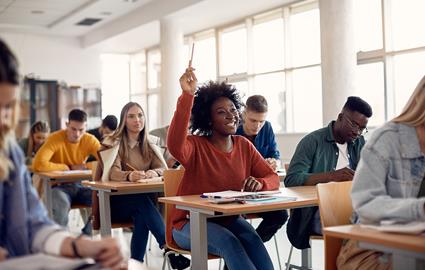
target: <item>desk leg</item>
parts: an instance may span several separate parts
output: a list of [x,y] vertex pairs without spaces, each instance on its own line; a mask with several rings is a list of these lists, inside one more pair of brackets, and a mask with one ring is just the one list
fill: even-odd
[[312,269],[312,259],[311,248],[301,249],[301,265],[302,269]]
[[195,211],[190,211],[190,225],[191,249],[192,269],[203,270],[208,270],[208,262],[207,239],[207,220],[206,215]]
[[50,178],[45,178],[43,177],[42,179],[44,191],[44,195],[45,205],[48,212],[48,216],[52,219],[53,219],[52,204],[52,188],[50,184]]
[[107,236],[111,235],[111,221],[110,200],[110,193],[108,192],[102,191],[98,191],[99,201],[100,221],[100,230],[101,236]]

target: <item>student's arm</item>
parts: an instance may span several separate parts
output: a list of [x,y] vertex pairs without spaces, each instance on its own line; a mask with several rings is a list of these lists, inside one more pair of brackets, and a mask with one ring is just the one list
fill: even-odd
[[167,145],[170,152],[180,163],[184,164],[188,162],[194,150],[193,143],[188,138],[188,129],[190,117],[194,99],[194,95],[196,88],[196,77],[191,70],[187,69],[180,79],[180,84],[183,92],[179,98],[176,106],[176,110],[169,128],[167,139]]
[[118,154],[116,157],[114,162],[110,170],[110,180],[115,181],[125,181],[129,180],[129,176],[131,172],[132,172],[130,168],[122,168],[122,163],[120,155]]
[[252,144],[247,142],[245,146],[249,149],[252,167],[251,165],[251,174],[254,178],[262,184],[259,190],[275,190],[279,188],[280,184],[279,177],[268,164]]
[[[389,155],[381,153],[369,146],[365,146],[362,150],[362,157],[356,170],[351,193],[352,201],[354,210],[359,216],[361,222],[378,222],[382,220],[393,220],[405,222],[416,221],[420,220],[425,221],[425,213],[424,209],[425,201],[425,197],[419,198],[414,197],[406,198],[395,198],[388,195],[387,185],[403,185],[398,181],[409,182],[413,179],[392,179],[389,173],[391,167],[389,162],[391,153]],[[376,143],[385,143],[377,141]]]
[[33,163],[33,167],[35,171],[51,171],[58,170],[62,171],[71,169],[66,164],[62,163],[57,163],[51,162],[51,160],[53,156],[56,152],[60,142],[56,142],[48,138],[47,140],[41,147],[37,152],[34,158]]

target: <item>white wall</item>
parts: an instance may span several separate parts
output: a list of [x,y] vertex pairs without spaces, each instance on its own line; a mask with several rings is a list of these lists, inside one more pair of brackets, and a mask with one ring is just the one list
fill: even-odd
[[101,69],[100,52],[95,49],[83,49],[80,44],[80,41],[76,38],[52,37],[19,33],[0,33],[0,37],[6,41],[18,57],[20,64],[20,70],[22,75],[33,73],[35,77],[41,79],[65,81],[68,85],[91,86],[100,86],[101,82]]

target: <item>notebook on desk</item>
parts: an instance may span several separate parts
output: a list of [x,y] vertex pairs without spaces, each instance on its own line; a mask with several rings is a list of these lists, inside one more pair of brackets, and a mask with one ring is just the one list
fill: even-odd
[[148,183],[157,182],[161,182],[163,181],[163,177],[155,177],[151,178],[141,179],[136,182],[140,183]]
[[247,196],[254,196],[278,194],[281,192],[278,190],[267,191],[251,192],[245,192],[229,190],[224,191],[216,192],[203,193],[204,198],[205,197],[212,198],[235,198]]
[[227,190],[228,191],[205,193],[201,197],[208,198],[209,202],[214,203],[228,203],[232,202],[245,203],[249,204],[252,203],[269,203],[274,202],[293,201],[297,199],[294,197],[282,196],[279,190],[268,191],[252,192],[246,192]]

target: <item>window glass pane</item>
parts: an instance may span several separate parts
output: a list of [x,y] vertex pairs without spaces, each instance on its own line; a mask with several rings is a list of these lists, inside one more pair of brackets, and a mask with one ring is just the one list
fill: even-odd
[[424,19],[425,1],[421,0],[393,0],[391,3],[391,24],[393,31],[393,41],[394,49],[397,50],[414,47],[423,46],[425,45],[425,34]]
[[248,96],[248,82],[246,81],[240,81],[238,82],[232,82],[231,84],[238,90],[241,97],[243,101],[244,102],[245,102]]
[[267,99],[268,107],[268,113],[267,120],[270,121],[275,132],[281,132],[285,130],[284,126],[286,117],[285,113],[285,109],[284,76],[284,72],[279,72],[277,73],[268,74],[264,75],[256,76],[254,80],[254,90],[252,94],[258,94],[262,95]]
[[151,130],[159,127],[159,105],[158,107],[159,101],[159,95],[157,94],[149,94],[147,98],[148,100],[148,111],[147,109],[148,126],[149,130]]
[[149,89],[156,88],[160,87],[160,82],[161,62],[161,55],[159,50],[151,50],[153,51],[148,51],[147,59],[148,65],[147,64],[148,80],[148,87]]
[[321,72],[320,66],[311,68],[297,69],[293,71],[293,79],[292,83],[293,87],[293,116],[294,122],[293,124],[294,128],[293,132],[310,132],[323,126],[322,107]]
[[146,72],[145,53],[140,53],[142,54],[138,54],[131,56],[130,60],[131,66],[130,65],[131,72],[130,70],[131,74],[130,79],[131,79],[130,86],[130,95],[139,94],[146,92]]
[[355,10],[355,25],[357,45],[356,48],[360,51],[367,51],[380,49],[383,47],[382,36],[382,21],[381,4],[381,0],[354,0]]
[[419,53],[415,53],[399,55],[394,57],[394,70],[395,78],[394,76],[395,88],[395,115],[393,116],[400,114],[403,108],[407,102],[409,97],[410,97],[419,81],[424,75],[425,65],[425,52],[421,52]]
[[[216,80],[217,75],[216,74],[216,59],[215,38],[213,37],[209,38],[195,41],[195,45],[192,66],[196,68],[196,73],[198,82],[202,83],[209,80]],[[189,51],[191,50],[192,44],[189,44]],[[188,58],[190,60],[190,54]]]
[[253,36],[254,68],[255,72],[260,72],[271,71],[275,70],[282,69],[284,64],[284,38],[283,19],[279,18],[263,23],[255,24],[253,28]]
[[109,114],[119,116],[122,108],[129,100],[129,56],[126,55],[105,54],[101,56],[102,68],[101,82],[102,96],[102,115],[103,117]]
[[293,66],[299,66],[311,64],[315,64],[320,63],[320,24],[319,11],[317,8],[312,10],[307,11],[293,14],[290,17],[291,48],[292,52],[292,60]]
[[358,96],[368,102],[372,108],[373,114],[371,118],[369,119],[368,126],[374,126],[374,127],[382,125],[385,121],[385,101],[384,78],[384,69],[382,61],[377,63],[365,64],[357,66],[357,87],[353,94],[353,95]]
[[147,106],[147,96],[146,94],[142,94],[140,95],[134,95],[130,97],[130,101],[135,102],[136,102],[142,107],[146,114]]
[[221,58],[220,75],[228,75],[236,73],[242,73],[247,71],[247,44],[246,29],[243,28],[236,30],[222,33],[221,38],[221,53],[220,60]]

